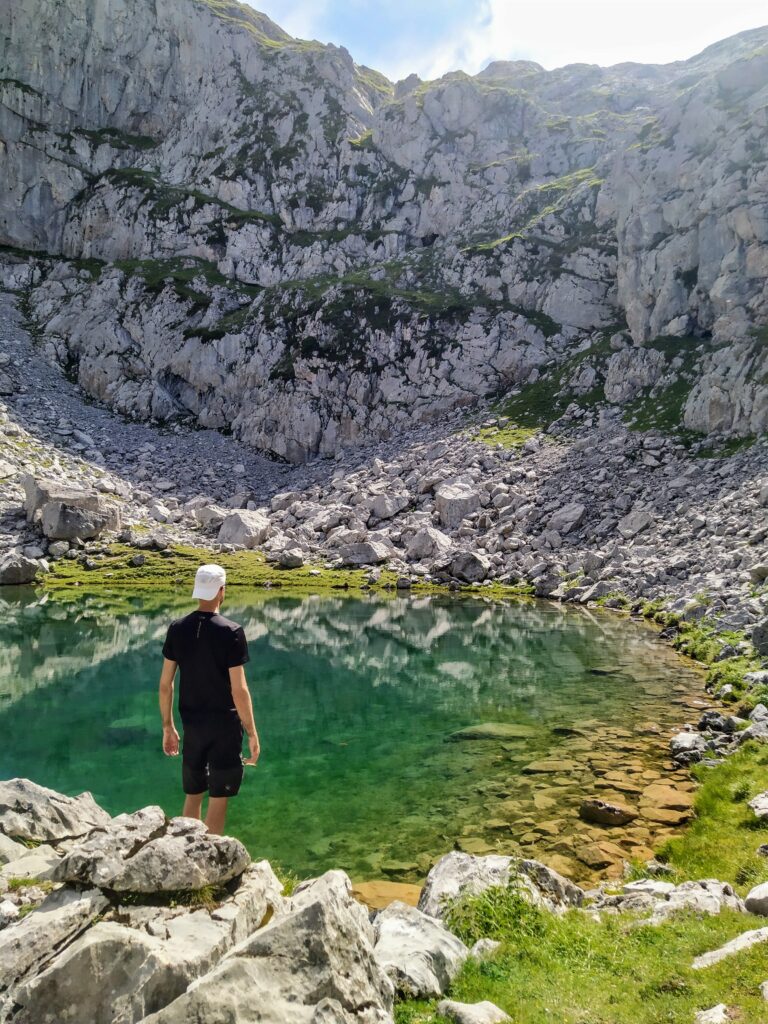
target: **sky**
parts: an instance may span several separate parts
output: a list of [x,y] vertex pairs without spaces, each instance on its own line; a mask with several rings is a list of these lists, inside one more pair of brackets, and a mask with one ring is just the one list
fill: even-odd
[[394,81],[412,72],[427,80],[458,68],[474,75],[493,60],[531,59],[549,69],[577,62],[607,65],[628,61],[665,63],[693,56],[707,46],[737,32],[768,24],[768,2],[747,0],[541,0],[323,0],[248,0],[254,8],[267,14],[293,36],[346,46],[357,63],[372,66]]

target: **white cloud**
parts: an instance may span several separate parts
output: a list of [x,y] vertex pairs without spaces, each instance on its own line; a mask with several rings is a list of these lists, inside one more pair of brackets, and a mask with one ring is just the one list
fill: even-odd
[[708,2],[701,0],[542,0],[534,4],[516,0],[485,0],[483,7],[465,33],[454,44],[422,47],[420,75],[431,78],[459,68],[473,75],[491,60],[531,59],[550,69],[570,63],[589,63],[608,65],[629,61],[648,63],[666,63],[691,57],[712,43],[741,31],[763,25],[768,17],[766,2]]

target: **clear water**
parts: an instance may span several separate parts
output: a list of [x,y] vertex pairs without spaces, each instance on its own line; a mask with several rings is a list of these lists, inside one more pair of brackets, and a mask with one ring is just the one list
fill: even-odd
[[[477,846],[504,849],[537,813],[537,792],[564,790],[562,813],[572,821],[594,751],[619,766],[629,758],[657,767],[663,763],[666,735],[637,740],[636,727],[651,720],[666,730],[685,716],[669,697],[682,701],[700,685],[696,673],[660,644],[651,630],[610,615],[531,602],[497,603],[454,597],[291,598],[230,590],[224,612],[244,625],[252,658],[247,668],[263,750],[259,767],[247,770],[240,796],[231,803],[229,830],[243,840],[255,857],[265,856],[303,875],[339,866],[355,877],[416,878],[435,857],[471,837]],[[141,592],[53,597],[42,602],[30,592],[4,590],[0,596],[0,778],[23,776],[69,794],[88,789],[112,814],[157,802],[170,814],[181,812],[180,761],[163,756],[157,697],[162,642],[168,621],[191,608],[177,597]],[[529,726],[523,739],[448,742],[454,731],[485,721]],[[524,773],[528,762],[546,757],[576,758],[580,767],[543,777]],[[491,827],[504,800],[510,828],[501,835]]]

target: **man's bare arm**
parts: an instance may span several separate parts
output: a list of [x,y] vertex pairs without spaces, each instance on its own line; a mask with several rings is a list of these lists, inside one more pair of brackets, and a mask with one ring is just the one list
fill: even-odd
[[177,663],[164,657],[159,686],[159,701],[163,727],[163,751],[168,755],[177,755],[179,751],[179,735],[175,728],[173,714],[174,679],[177,668]]
[[252,702],[244,671],[243,666],[237,666],[229,669],[229,674],[233,699],[239,717],[249,741],[250,758],[246,760],[246,764],[257,764],[260,752],[260,745],[253,714]]

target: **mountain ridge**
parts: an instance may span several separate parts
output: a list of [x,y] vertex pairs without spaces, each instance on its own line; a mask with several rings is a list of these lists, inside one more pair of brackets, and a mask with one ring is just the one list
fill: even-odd
[[70,367],[86,391],[128,415],[166,419],[182,416],[235,434],[262,449],[297,462],[499,394],[579,351],[601,350],[614,337],[615,356],[588,358],[582,372],[605,384],[621,362],[633,383],[626,398],[666,390],[678,381],[674,355],[663,364],[644,347],[658,337],[699,338],[701,349],[681,419],[687,430],[755,434],[768,427],[767,357],[758,332],[768,322],[766,196],[768,29],[749,30],[673,65],[569,66],[538,72],[527,62],[495,62],[474,77],[455,71],[435,81],[390,83],[339,47],[294,39],[252,8],[222,0],[174,0],[168,3],[70,0],[71,23],[57,37],[55,0],[11,1],[2,58],[11,75],[2,82],[0,177],[11,185],[0,203],[0,243],[44,254],[28,301],[53,356]]

